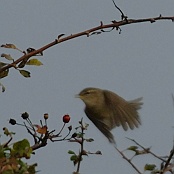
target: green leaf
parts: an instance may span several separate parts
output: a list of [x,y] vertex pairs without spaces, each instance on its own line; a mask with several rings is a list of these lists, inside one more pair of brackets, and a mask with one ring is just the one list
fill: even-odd
[[30,77],[31,77],[30,74],[30,72],[25,70],[19,70],[19,71],[23,76],[27,78]]
[[[35,168],[37,167],[37,163],[34,164],[30,166],[29,166],[28,170],[29,174],[35,174],[36,173],[36,169]],[[37,173],[38,173],[38,172],[37,171]]]
[[10,134],[9,130],[5,127],[3,129],[5,135],[7,136],[11,135]]
[[18,66],[18,68],[23,68],[25,66],[28,59],[29,58],[26,58],[22,60]]
[[43,63],[37,59],[31,59],[25,64],[28,65],[33,65],[38,66],[43,65]]
[[146,164],[144,167],[144,171],[148,171],[146,170],[150,171],[154,170],[156,166],[155,164]]
[[70,158],[71,161],[76,161],[78,159],[77,155],[72,155]]
[[13,149],[16,150],[24,150],[27,148],[25,147],[30,147],[30,144],[28,140],[27,139],[23,139],[23,140],[17,142],[13,144]]
[[7,65],[7,63],[1,62],[0,63],[0,68],[1,68],[6,65]]
[[14,60],[11,56],[10,54],[3,54],[5,53],[1,54],[1,57],[3,57],[7,59],[8,60]]
[[31,149],[30,144],[28,140],[27,139],[23,139],[23,140],[17,142],[13,144],[13,153],[15,157],[16,155],[20,157],[24,157],[28,159],[28,157],[29,159],[32,152],[32,147]]
[[138,148],[138,146],[131,146],[126,149],[129,150],[136,151]]
[[84,134],[84,133],[79,132],[78,134],[77,132],[77,137],[80,138],[82,138]]
[[84,127],[83,127],[86,131],[89,126],[89,124],[85,123]]
[[0,78],[3,78],[7,76],[9,71],[9,69],[6,70],[0,73]]
[[85,139],[87,143],[88,142],[93,142],[95,140],[91,138],[87,139]]
[[75,152],[70,150],[69,149],[68,154],[75,154]]

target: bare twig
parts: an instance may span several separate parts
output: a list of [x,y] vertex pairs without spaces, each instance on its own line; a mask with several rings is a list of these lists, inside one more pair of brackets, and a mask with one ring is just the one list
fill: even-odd
[[128,17],[125,15],[124,14],[122,10],[117,6],[114,0],[111,1],[113,2],[115,7],[117,8],[115,9],[118,9],[121,14],[121,18],[122,20],[126,20],[126,22]]
[[[167,160],[164,166],[163,171],[164,171],[168,170],[168,165],[169,165],[172,158],[174,154],[174,145]],[[173,165],[172,164],[172,166],[173,166]],[[165,172],[163,172],[163,173],[164,173]]]
[[12,135],[9,140],[4,144],[1,146],[5,148],[9,146],[8,145],[12,140],[12,138],[13,140]]
[[70,129],[66,136],[60,139],[55,139],[53,138],[61,137],[60,134],[61,133],[59,133],[55,135],[51,135],[52,134],[52,132],[49,137],[50,141],[54,142],[58,141],[69,140],[73,137],[67,138],[70,134],[71,133]]
[[136,170],[138,174],[142,174],[136,166],[132,163],[130,159],[129,159],[116,147],[114,148],[120,153],[123,158],[124,159]]
[[61,129],[57,135],[56,134],[57,137],[60,136],[60,135],[64,128],[66,124],[67,123],[64,123]]

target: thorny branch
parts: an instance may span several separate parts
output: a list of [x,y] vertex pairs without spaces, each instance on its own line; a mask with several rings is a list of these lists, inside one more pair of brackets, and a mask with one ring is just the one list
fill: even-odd
[[106,31],[103,30],[106,29],[111,28],[110,32],[111,31],[115,29],[117,30],[121,28],[120,27],[125,25],[139,23],[145,22],[149,22],[153,23],[159,20],[170,20],[174,21],[174,16],[164,17],[161,14],[160,16],[152,18],[134,19],[128,19],[127,17],[126,21],[124,16],[124,20],[118,21],[112,21],[112,23],[104,25],[102,21],[101,21],[99,26],[83,31],[82,32],[63,37],[64,35],[65,34],[60,34],[56,40],[38,49],[34,49],[33,51],[25,53],[24,51],[24,55],[19,58],[12,63],[6,65],[1,68],[0,69],[0,73],[4,72],[4,71],[13,67],[18,68],[17,64],[18,65],[21,62],[25,60],[26,61],[31,57],[35,55],[43,53],[43,51],[49,48],[62,42],[76,38],[82,36],[87,36],[87,37],[91,36],[95,34],[100,34]]

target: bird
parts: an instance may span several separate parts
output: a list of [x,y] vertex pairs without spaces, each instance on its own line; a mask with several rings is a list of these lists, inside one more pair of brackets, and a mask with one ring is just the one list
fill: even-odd
[[84,111],[87,116],[94,124],[106,137],[109,141],[111,143],[116,144],[116,142],[112,133],[111,132],[112,129],[116,127],[122,126],[122,128],[126,131],[127,131],[129,127],[132,131],[134,128],[138,128],[141,124],[141,120],[138,111],[141,107],[143,105],[142,98],[143,97],[139,98],[133,100],[127,101],[115,93],[111,91],[103,89],[92,87],[90,87],[83,89],[80,93],[75,96],[80,99],[84,102],[85,106]]

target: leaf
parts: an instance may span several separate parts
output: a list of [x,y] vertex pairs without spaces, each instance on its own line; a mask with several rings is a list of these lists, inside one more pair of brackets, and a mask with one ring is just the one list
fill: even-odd
[[30,74],[30,72],[25,70],[19,70],[19,71],[23,76],[27,78],[30,77],[31,77]]
[[149,170],[147,171],[151,171],[155,169],[156,165],[154,164],[146,164],[144,167],[144,171]]
[[35,167],[36,168],[37,167],[37,163],[34,164],[30,166],[29,166],[28,170],[29,174],[33,174],[38,173],[38,170],[37,173]]
[[69,149],[68,154],[75,154],[75,152],[70,150]]
[[3,129],[5,135],[7,136],[11,136],[15,134],[14,132],[9,132],[9,131],[5,126]]
[[87,129],[89,126],[89,124],[85,123],[84,128],[83,126],[84,130],[88,130]]
[[8,54],[3,53],[2,55],[1,53],[1,57],[3,57],[7,59],[8,60],[15,60],[10,56],[12,55]]
[[83,133],[79,132],[79,134],[78,132],[76,137],[78,138],[82,138],[83,137]]
[[7,136],[11,135],[9,131],[5,126],[3,129],[5,135]]
[[0,78],[3,78],[7,76],[9,71],[9,69],[6,70],[0,73]]
[[100,151],[96,151],[95,154],[100,155],[102,155],[102,152]]
[[135,152],[135,155],[139,155],[148,154],[150,149],[151,148],[145,148],[147,149],[139,150],[135,150],[136,154]]
[[1,47],[14,49],[18,49],[17,48],[14,44],[7,44],[5,45],[1,45]]
[[2,88],[2,92],[5,92],[5,87],[1,82],[0,85]]
[[74,161],[78,159],[78,156],[76,155],[72,155],[70,158],[71,161]]
[[138,146],[131,146],[127,148],[127,150],[136,151],[138,148]]
[[13,144],[13,149],[16,150],[21,150],[22,149],[23,150],[27,148],[28,147],[30,147],[30,144],[28,140],[27,139],[23,139],[23,140],[17,142]]
[[47,126],[46,125],[41,127],[40,125],[33,125],[38,129],[36,131],[40,134],[46,134],[47,130]]
[[91,138],[87,139],[85,139],[87,143],[88,142],[93,142],[95,140]]
[[37,59],[31,59],[25,64],[28,65],[33,65],[38,66],[43,65],[43,63]]
[[28,59],[29,58],[26,58],[22,60],[18,66],[18,68],[23,68],[25,65]]
[[88,152],[84,150],[80,153],[83,155],[88,156]]
[[7,63],[1,62],[0,63],[0,68],[1,68],[6,65],[7,65]]
[[16,155],[20,157],[24,157],[28,159],[28,157],[29,159],[32,152],[32,147],[31,149],[30,144],[28,140],[27,139],[23,139],[23,140],[17,142],[13,144],[13,152],[15,156],[16,156]]
[[23,53],[23,51],[18,48],[13,44],[4,44],[6,45],[1,45],[1,47],[6,48],[15,49]]

